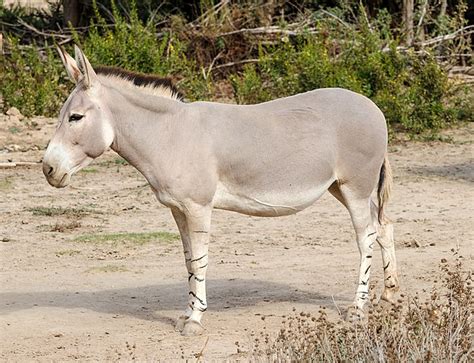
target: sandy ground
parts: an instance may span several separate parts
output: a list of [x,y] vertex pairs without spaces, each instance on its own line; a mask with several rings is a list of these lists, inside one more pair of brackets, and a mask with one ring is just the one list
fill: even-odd
[[[169,211],[155,200],[143,177],[130,166],[121,164],[111,151],[74,178],[72,186],[61,190],[50,187],[42,175],[40,164],[0,170],[0,361],[101,361],[132,360],[147,361],[191,359],[204,347],[204,360],[246,357],[237,353],[236,340],[243,351],[248,350],[255,334],[263,330],[276,334],[284,316],[295,309],[315,313],[324,305],[337,320],[338,311],[351,303],[355,289],[358,254],[348,212],[328,193],[312,207],[294,216],[279,218],[257,218],[215,210],[208,274],[209,309],[204,319],[206,335],[186,339],[174,331],[174,322],[186,305],[187,279],[180,241],[153,240],[147,243],[83,241],[80,236],[124,232],[177,232]],[[452,143],[399,142],[390,147],[390,157],[395,176],[394,194],[387,211],[395,222],[396,240],[402,291],[410,294],[430,287],[442,257],[450,257],[450,248],[459,248],[472,267],[473,216],[474,203],[473,124],[448,132]],[[39,161],[49,137],[54,129],[54,119],[19,121],[12,117],[0,116],[0,161]],[[382,287],[381,255],[377,252],[374,256],[373,279],[376,293],[380,294]],[[47,215],[48,207],[63,214]]]

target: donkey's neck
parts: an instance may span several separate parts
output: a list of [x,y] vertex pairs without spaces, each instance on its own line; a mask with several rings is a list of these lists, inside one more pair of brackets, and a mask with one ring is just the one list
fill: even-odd
[[112,113],[115,137],[111,148],[139,170],[153,186],[154,174],[159,173],[160,162],[159,158],[163,152],[163,148],[167,148],[172,139],[171,133],[175,131],[177,125],[185,112],[186,104],[179,101],[149,94],[140,91],[134,92],[127,89],[119,89],[110,87],[105,94],[109,108]]
[[180,101],[162,96],[151,94],[137,87],[136,92],[131,89],[114,87],[107,87],[112,96],[109,104],[113,107],[119,99],[124,102],[124,106],[131,110],[138,112],[150,112],[158,114],[170,114],[179,112],[184,104]]

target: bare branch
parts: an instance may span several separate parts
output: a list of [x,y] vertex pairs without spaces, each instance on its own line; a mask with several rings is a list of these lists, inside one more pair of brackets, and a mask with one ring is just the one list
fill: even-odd
[[433,38],[426,41],[417,43],[417,45],[425,46],[434,44],[448,40],[450,40],[454,39],[459,36],[465,36],[474,33],[474,25],[470,25],[461,28],[452,33],[451,33]]
[[259,62],[259,59],[247,59],[243,60],[234,62],[231,62],[219,65],[214,67],[213,70],[221,69],[223,68],[230,67],[238,65],[251,63],[255,63]]
[[312,34],[316,34],[319,32],[314,28],[310,28],[299,30],[294,30],[282,29],[276,26],[271,26],[269,27],[247,28],[240,29],[233,31],[227,32],[219,34],[218,36],[227,36],[231,35],[244,33],[255,34],[279,34],[295,36],[296,35],[300,35],[305,33]]
[[51,33],[47,33],[39,30],[33,26],[23,21],[22,19],[18,18],[18,23],[22,25],[28,29],[39,35],[50,37],[55,37],[59,38],[68,39],[71,37],[66,35],[61,34]]

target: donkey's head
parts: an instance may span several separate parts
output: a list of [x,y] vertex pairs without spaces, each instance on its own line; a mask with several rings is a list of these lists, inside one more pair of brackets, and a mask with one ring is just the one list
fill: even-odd
[[90,163],[94,159],[101,155],[112,143],[114,139],[114,132],[112,126],[112,116],[110,111],[103,101],[103,88],[94,70],[81,50],[75,45],[75,60],[61,48],[58,48],[63,63],[69,76],[76,86],[64,104],[60,112],[58,125],[54,135],[48,146],[43,159],[43,172],[50,184],[56,187],[64,187],[68,185],[73,174]]

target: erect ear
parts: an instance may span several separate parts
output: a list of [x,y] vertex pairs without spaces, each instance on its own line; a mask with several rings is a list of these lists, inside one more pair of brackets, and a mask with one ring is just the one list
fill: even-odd
[[75,60],[65,51],[63,47],[58,45],[57,49],[60,55],[62,61],[66,69],[66,71],[69,77],[73,82],[78,83],[81,79],[83,76]]
[[80,72],[84,75],[83,81],[86,88],[90,88],[98,81],[97,76],[95,72],[87,58],[79,47],[75,44],[75,56],[76,62],[79,67]]

